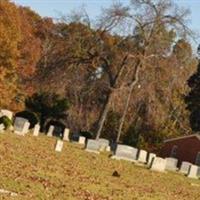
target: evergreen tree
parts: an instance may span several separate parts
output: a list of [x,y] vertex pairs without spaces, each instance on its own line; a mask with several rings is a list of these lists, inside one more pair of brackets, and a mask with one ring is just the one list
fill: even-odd
[[67,99],[63,98],[58,95],[53,93],[48,93],[44,92],[42,93],[34,93],[32,97],[28,97],[25,102],[26,108],[27,110],[32,112],[35,113],[40,120],[40,124],[42,129],[44,129],[47,122],[51,120],[56,120],[65,119],[67,115],[66,114],[66,110],[69,109],[69,102]]
[[[187,108],[190,112],[190,124],[193,131],[200,131],[200,59],[198,62],[197,71],[189,78],[188,82],[189,88],[190,86],[191,90],[185,98],[185,101],[187,105]],[[198,54],[199,52],[200,46],[198,49]]]

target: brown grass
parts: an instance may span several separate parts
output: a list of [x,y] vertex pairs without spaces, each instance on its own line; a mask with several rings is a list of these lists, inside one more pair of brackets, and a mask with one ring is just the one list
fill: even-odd
[[[182,175],[169,172],[165,174],[153,172],[143,167],[136,166],[126,161],[118,161],[110,159],[106,153],[98,155],[84,151],[82,146],[73,143],[65,142],[62,153],[58,153],[54,151],[56,138],[49,138],[45,136],[33,137],[32,135],[22,136],[18,136],[12,133],[0,134],[0,189],[4,189],[18,193],[18,197],[12,197],[8,195],[0,194],[0,199],[8,199],[59,200],[142,200],[196,200],[200,199],[200,181],[187,178]],[[114,177],[111,174],[116,170],[121,174],[120,178]]]

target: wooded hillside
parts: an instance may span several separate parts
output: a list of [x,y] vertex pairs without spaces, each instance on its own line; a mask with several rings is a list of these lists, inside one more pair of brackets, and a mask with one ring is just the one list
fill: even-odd
[[19,7],[7,0],[2,0],[0,6],[0,107],[9,109],[16,112],[25,109],[25,100],[35,93],[49,93],[58,95],[68,100],[70,105],[63,120],[64,124],[74,132],[85,131],[93,132],[96,137],[102,136],[113,140],[122,141],[128,144],[149,149],[157,148],[164,139],[190,133],[189,113],[184,102],[184,97],[189,91],[187,81],[196,70],[197,60],[193,55],[189,39],[192,33],[186,26],[187,10],[179,9],[167,0],[161,0],[154,4],[150,1],[142,0],[131,0],[129,8],[121,4],[116,4],[104,10],[101,16],[92,23],[86,13],[79,13],[66,20],[55,21],[50,18],[43,18],[29,8]]

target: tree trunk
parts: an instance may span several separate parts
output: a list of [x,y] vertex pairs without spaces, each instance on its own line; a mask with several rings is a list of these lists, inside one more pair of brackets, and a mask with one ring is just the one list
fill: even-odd
[[139,79],[139,72],[141,63],[140,62],[136,65],[135,70],[135,77],[129,88],[129,91],[125,106],[124,111],[122,117],[120,121],[120,123],[117,135],[116,142],[117,143],[119,142],[121,134],[125,119],[128,109],[132,93],[133,90],[135,85],[136,85]]
[[108,95],[106,101],[102,110],[102,112],[100,116],[100,118],[98,122],[98,125],[97,130],[96,139],[99,139],[100,135],[101,135],[102,129],[106,119],[109,109],[112,97],[112,90]]
[[[111,90],[108,95],[106,99],[106,101],[102,110],[99,121],[98,120],[98,125],[97,130],[96,139],[99,139],[100,135],[101,135],[102,129],[106,119],[109,109],[110,104],[111,102],[113,91]],[[110,84],[112,88],[118,87],[117,86],[119,79],[121,76],[126,65],[125,66],[128,56],[127,54],[126,57],[125,55],[120,66],[120,68],[115,78],[113,79],[110,75]],[[107,70],[109,69],[109,65],[107,60],[104,58],[101,59],[106,63],[107,69]],[[110,74],[109,72],[108,74]]]

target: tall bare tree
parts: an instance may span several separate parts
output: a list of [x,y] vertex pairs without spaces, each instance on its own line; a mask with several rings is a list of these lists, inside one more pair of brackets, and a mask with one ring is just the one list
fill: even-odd
[[[171,50],[173,43],[176,39],[175,35],[185,37],[193,34],[187,26],[185,20],[188,14],[188,10],[180,10],[169,0],[161,0],[157,1],[149,0],[132,0],[129,7],[125,7],[120,4],[115,5],[111,8],[106,10],[102,19],[101,29],[105,31],[121,31],[120,27],[126,27],[125,30],[129,31],[126,37],[123,37],[123,41],[131,37],[135,46],[134,51],[126,49],[126,54],[122,63],[118,69],[119,70],[111,86],[116,90],[110,90],[106,100],[99,120],[96,138],[100,137],[103,125],[107,115],[114,91],[121,88],[120,84],[128,88],[127,98],[119,127],[116,141],[119,141],[125,119],[133,90],[139,79],[140,70],[147,67],[152,64],[152,60],[167,58],[171,52]],[[132,59],[132,75],[125,85],[122,83],[124,73],[130,73],[130,71],[125,72],[127,65],[128,59]],[[132,28],[128,29],[127,26]],[[108,64],[106,68],[109,68]]]

